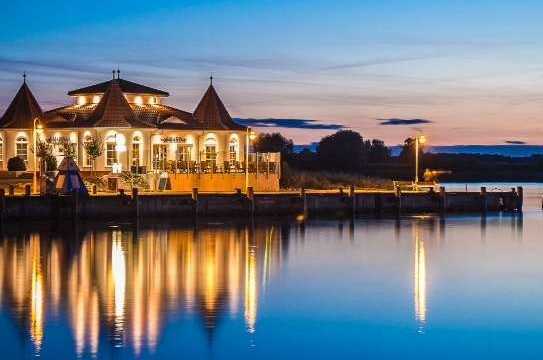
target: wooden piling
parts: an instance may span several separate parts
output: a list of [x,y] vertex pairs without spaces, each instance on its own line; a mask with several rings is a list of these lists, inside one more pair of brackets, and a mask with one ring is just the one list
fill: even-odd
[[487,189],[484,185],[480,190],[481,211],[482,213],[486,213],[488,208],[487,193]]
[[198,216],[199,210],[198,190],[198,189],[196,187],[192,189],[192,193],[193,209],[193,214],[195,218]]
[[25,196],[30,196],[31,194],[31,185],[27,185],[29,184],[25,185]]
[[354,185],[350,185],[349,190],[349,196],[351,200],[351,212],[352,216],[356,216],[356,210],[357,206],[356,199],[355,187]]
[[440,211],[443,213],[445,213],[447,209],[447,197],[446,190],[444,186],[440,186],[439,191],[440,207]]
[[396,186],[395,189],[396,208],[396,214],[399,215],[401,214],[402,208],[402,197],[401,188],[398,186]]
[[249,210],[250,215],[253,216],[255,212],[255,205],[254,192],[254,188],[251,186],[250,185],[247,189],[247,199],[248,197],[250,207]]
[[134,204],[135,212],[135,216],[137,220],[140,216],[139,191],[140,190],[136,187],[133,187],[132,190],[132,199]]
[[523,208],[523,188],[522,186],[518,186],[517,189],[517,209],[515,210],[522,212]]
[[303,215],[304,219],[306,219],[308,215],[308,203],[307,196],[305,188],[302,187],[300,191],[300,195],[302,199],[303,203]]

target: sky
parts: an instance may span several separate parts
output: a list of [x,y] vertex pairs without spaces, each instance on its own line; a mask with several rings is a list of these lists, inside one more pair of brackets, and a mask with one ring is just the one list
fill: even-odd
[[253,0],[219,1],[129,1],[125,0],[80,2],[52,0],[16,0],[3,7],[0,16],[0,114],[4,111],[21,83],[21,74],[26,70],[29,85],[45,110],[69,103],[66,91],[110,79],[112,68],[119,68],[123,78],[169,91],[168,104],[192,112],[208,85],[210,73],[214,75],[214,84],[233,117],[258,119],[263,131],[279,130],[299,144],[309,143],[342,128],[357,130],[365,138],[380,138],[390,145],[400,144],[407,137],[423,132],[433,145],[526,143],[543,144],[541,117],[543,105],[543,2],[532,0],[414,0],[259,1]]

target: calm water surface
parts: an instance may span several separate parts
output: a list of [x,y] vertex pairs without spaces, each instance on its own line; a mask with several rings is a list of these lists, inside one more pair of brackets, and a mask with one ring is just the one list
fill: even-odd
[[416,216],[399,219],[312,220],[305,224],[285,221],[261,221],[251,224],[222,221],[192,225],[143,224],[138,227],[120,224],[42,226],[11,226],[4,230],[0,244],[0,347],[3,358],[30,358],[38,356],[45,359],[92,358],[270,358],[451,358],[543,358],[543,214],[540,209],[541,185],[528,184],[525,214],[462,215],[445,217]]

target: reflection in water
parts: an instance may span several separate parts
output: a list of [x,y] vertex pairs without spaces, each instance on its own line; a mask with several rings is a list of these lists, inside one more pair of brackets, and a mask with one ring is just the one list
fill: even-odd
[[423,333],[426,322],[426,258],[424,241],[421,237],[419,227],[417,222],[414,223],[415,258],[414,281],[414,292],[415,314],[417,320],[419,324],[419,333]]
[[[2,306],[13,314],[15,319],[28,331],[35,353],[39,354],[44,345],[46,323],[56,317],[66,316],[70,324],[74,352],[79,356],[98,353],[101,341],[107,341],[115,347],[129,347],[136,356],[145,351],[154,353],[165,323],[167,313],[198,313],[210,341],[224,311],[236,316],[242,305],[246,328],[249,333],[255,333],[258,316],[259,288],[264,288],[281,264],[282,249],[281,232],[272,225],[261,228],[248,226],[228,227],[205,227],[194,229],[159,228],[136,232],[117,228],[86,232],[78,242],[72,235],[51,238],[40,233],[34,233],[28,237],[4,238],[0,245],[0,299]],[[46,310],[52,314],[51,318],[46,318]]]

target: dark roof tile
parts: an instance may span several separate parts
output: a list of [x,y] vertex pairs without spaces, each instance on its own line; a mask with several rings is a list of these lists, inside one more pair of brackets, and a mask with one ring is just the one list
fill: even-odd
[[42,110],[25,81],[20,88],[4,114],[0,119],[0,128],[11,128],[32,129],[34,125],[34,119],[42,116]]

